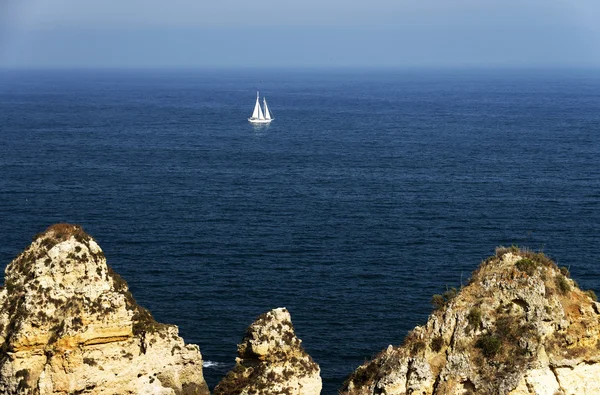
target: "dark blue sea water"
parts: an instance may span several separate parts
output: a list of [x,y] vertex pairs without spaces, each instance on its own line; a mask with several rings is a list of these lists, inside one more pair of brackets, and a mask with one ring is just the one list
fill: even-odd
[[[500,245],[519,245],[542,250],[567,267],[582,287],[600,290],[600,71],[261,71],[216,72],[107,72],[0,72],[0,261],[4,266],[28,245],[33,235],[55,222],[79,223],[102,245],[110,265],[127,280],[136,299],[160,321],[177,324],[185,341],[199,344],[206,360],[215,363],[204,370],[211,388],[232,365],[244,330],[258,315],[274,307],[287,306],[303,345],[321,366],[325,394],[333,394],[352,369],[389,344],[400,344],[409,329],[427,320],[431,295],[466,282],[471,272]],[[270,126],[256,128],[247,123],[258,89],[266,95],[276,119]]]

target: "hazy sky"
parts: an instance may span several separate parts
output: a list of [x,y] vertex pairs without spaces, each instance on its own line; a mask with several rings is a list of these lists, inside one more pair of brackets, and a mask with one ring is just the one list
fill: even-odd
[[0,0],[0,67],[96,67],[338,67],[476,67],[480,66],[537,67],[600,66],[600,0],[370,0],[366,1],[330,0],[291,1],[287,0],[168,0]]

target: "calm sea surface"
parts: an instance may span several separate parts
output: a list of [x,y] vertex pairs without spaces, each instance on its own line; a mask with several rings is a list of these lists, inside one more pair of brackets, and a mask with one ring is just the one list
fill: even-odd
[[[127,280],[136,299],[160,321],[177,324],[185,341],[199,344],[206,362],[205,374],[212,388],[232,365],[245,328],[263,311],[286,306],[306,349],[321,366],[325,394],[333,394],[353,369],[389,344],[400,344],[409,329],[427,320],[431,295],[466,282],[471,272],[500,245],[518,245],[544,251],[569,270],[583,288],[600,289],[600,72],[579,71],[275,72],[130,72],[0,72],[0,264],[4,266],[29,244],[33,235],[55,222],[79,223],[101,244],[110,265]],[[252,113],[257,88],[266,96],[276,119],[269,127],[254,127],[245,120]]]

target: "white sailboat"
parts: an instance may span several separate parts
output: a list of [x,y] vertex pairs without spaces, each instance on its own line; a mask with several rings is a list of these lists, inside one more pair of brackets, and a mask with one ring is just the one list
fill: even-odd
[[270,123],[273,119],[267,105],[266,98],[263,98],[263,102],[264,112],[261,108],[259,98],[259,93],[257,90],[257,97],[256,102],[252,116],[247,120],[254,124],[266,124]]

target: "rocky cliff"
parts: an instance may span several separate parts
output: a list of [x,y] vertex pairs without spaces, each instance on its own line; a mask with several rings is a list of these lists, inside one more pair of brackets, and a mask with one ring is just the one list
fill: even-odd
[[59,224],[38,235],[30,246],[7,266],[5,273],[5,284],[0,293],[0,394],[209,394],[202,373],[202,361],[199,349],[196,345],[185,345],[176,326],[157,323],[147,310],[137,305],[128,289],[126,282],[109,267],[98,244],[78,226]]
[[390,346],[374,359],[358,368],[347,380],[341,392],[345,394],[520,394],[600,394],[600,307],[593,292],[580,290],[565,268],[560,269],[544,255],[514,248],[506,249],[500,248],[495,256],[486,260],[474,274],[468,285],[460,290],[449,290],[443,295],[436,295],[432,302],[437,308],[424,326],[416,327],[399,347]]
[[252,324],[248,328],[241,344],[238,345],[238,356],[234,369],[215,387],[214,395],[252,394],[257,395],[279,394],[294,395],[316,395],[320,394],[322,386],[319,367],[301,347],[301,340],[296,337],[289,312],[284,308],[278,308],[270,311],[262,315]]
[[[565,268],[560,268],[543,254],[512,248],[501,248],[475,271],[468,285],[459,290],[449,289],[442,295],[434,295],[432,302],[436,308],[425,325],[416,327],[406,338],[401,346],[390,346],[371,361],[359,367],[344,384],[341,393],[347,395],[386,394],[551,394],[600,394],[600,306],[593,292],[580,290]],[[110,269],[98,244],[78,226],[59,224],[36,236],[32,244],[5,268],[5,286],[0,291],[0,394],[196,394],[207,395],[209,391],[203,378],[201,353],[196,345],[184,345],[175,326],[157,323],[147,310],[136,304],[124,280]],[[214,395],[257,394],[317,395],[322,388],[319,367],[301,347],[301,341],[296,337],[289,312],[282,307],[261,315],[247,330],[238,351],[235,368],[215,387]]]

